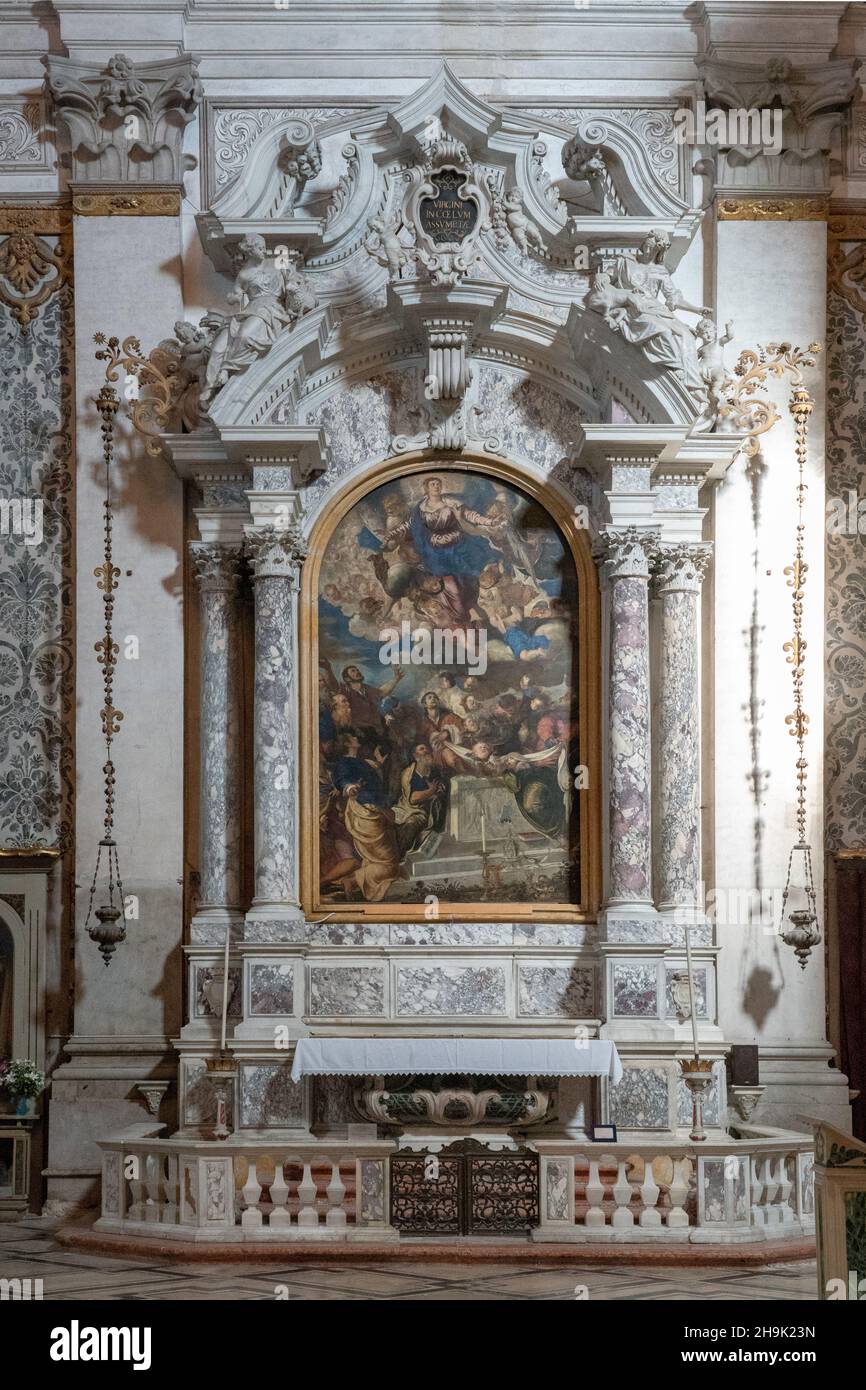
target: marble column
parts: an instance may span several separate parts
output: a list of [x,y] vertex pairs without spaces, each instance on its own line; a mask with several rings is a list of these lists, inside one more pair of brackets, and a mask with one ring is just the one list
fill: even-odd
[[238,588],[242,550],[239,544],[193,542],[190,547],[201,596],[200,796],[201,839],[200,877],[202,890],[196,921],[229,923],[241,920],[241,848],[242,740],[240,689],[240,647]]
[[654,535],[635,527],[609,530],[601,535],[596,550],[609,591],[608,728],[609,834],[606,903],[608,914],[651,913],[651,795],[648,588],[651,558],[656,545]]
[[712,550],[709,545],[682,542],[660,546],[654,567],[656,591],[661,600],[661,657],[657,727],[658,825],[656,872],[656,897],[660,911],[697,911],[700,876],[699,800],[700,796],[700,751],[698,605],[702,580]]
[[295,618],[299,572],[305,553],[303,541],[296,527],[268,526],[248,529],[246,541],[253,568],[255,596],[254,791],[255,870],[253,903],[247,918],[254,939],[291,939],[291,923],[299,920],[296,810],[298,798],[296,743]]

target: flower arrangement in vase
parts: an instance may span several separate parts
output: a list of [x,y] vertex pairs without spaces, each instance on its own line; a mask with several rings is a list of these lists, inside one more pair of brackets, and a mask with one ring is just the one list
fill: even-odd
[[35,1116],[35,1101],[46,1087],[46,1076],[31,1059],[1,1059],[0,1064],[0,1088],[7,1092],[15,1105],[15,1113],[26,1116]]

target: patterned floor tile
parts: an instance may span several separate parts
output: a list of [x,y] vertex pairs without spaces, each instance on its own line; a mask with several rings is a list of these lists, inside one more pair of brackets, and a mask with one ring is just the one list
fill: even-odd
[[673,1266],[652,1267],[581,1260],[579,1251],[568,1261],[532,1263],[468,1262],[455,1249],[456,1262],[425,1262],[421,1252],[409,1262],[368,1261],[267,1264],[253,1257],[248,1264],[116,1258],[61,1248],[46,1231],[11,1226],[0,1230],[0,1278],[42,1278],[45,1301],[274,1301],[284,1287],[290,1301],[575,1301],[575,1285],[587,1286],[590,1301],[804,1301],[818,1298],[814,1262],[741,1269]]

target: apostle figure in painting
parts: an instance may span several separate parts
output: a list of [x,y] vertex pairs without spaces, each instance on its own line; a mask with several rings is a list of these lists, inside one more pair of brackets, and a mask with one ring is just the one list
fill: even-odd
[[428,744],[420,743],[415,746],[413,761],[403,770],[400,780],[401,795],[394,807],[400,843],[404,853],[419,846],[430,832],[444,829],[446,804],[446,785],[436,773],[432,752]]
[[341,681],[337,681],[329,661],[323,657],[319,663],[325,687],[335,696],[342,695],[348,703],[351,714],[351,721],[355,726],[381,729],[383,720],[382,703],[394,690],[404,674],[401,667],[395,667],[393,677],[381,686],[374,686],[365,681],[363,672],[354,664],[343,669]]
[[389,530],[383,547],[387,550],[396,548],[404,537],[411,537],[421,566],[428,576],[442,578],[442,595],[451,611],[451,621],[457,626],[470,626],[479,595],[479,576],[484,566],[496,558],[488,539],[464,531],[464,523],[495,533],[506,525],[501,519],[492,520],[464,505],[457,497],[444,495],[442,478],[429,476],[423,480],[423,498],[415,504],[407,521]]
[[385,897],[392,882],[401,876],[401,850],[398,844],[394,811],[389,807],[381,774],[369,759],[361,756],[361,743],[356,734],[347,731],[342,738],[343,753],[337,760],[332,772],[333,786],[345,796],[344,821],[360,863],[354,871],[355,879],[365,900],[379,902]]

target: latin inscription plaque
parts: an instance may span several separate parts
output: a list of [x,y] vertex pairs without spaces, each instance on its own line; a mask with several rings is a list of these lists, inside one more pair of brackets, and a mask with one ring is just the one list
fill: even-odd
[[429,178],[436,190],[434,196],[421,199],[418,212],[421,227],[435,244],[462,243],[474,230],[478,217],[478,206],[472,198],[460,198],[459,191],[466,182],[466,176],[455,170],[445,169]]

